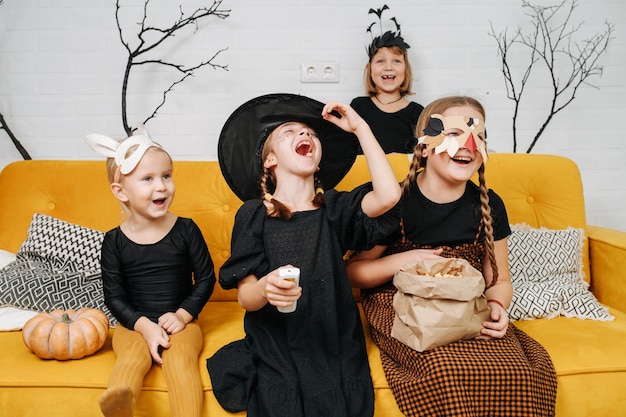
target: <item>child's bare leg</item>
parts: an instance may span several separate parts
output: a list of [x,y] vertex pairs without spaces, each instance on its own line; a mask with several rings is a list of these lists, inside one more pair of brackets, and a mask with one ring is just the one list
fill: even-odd
[[99,403],[101,410],[106,417],[132,417],[135,403],[141,392],[144,377],[152,365],[152,358],[143,337],[137,332],[129,330],[118,324],[114,332],[113,339],[113,348],[117,357],[116,362],[109,379],[108,388],[99,399]]
[[201,417],[202,413],[203,393],[202,381],[200,375],[198,359],[203,343],[202,332],[199,325],[195,322],[188,323],[184,330],[170,336],[171,348],[163,350],[163,369],[168,387],[172,417]]

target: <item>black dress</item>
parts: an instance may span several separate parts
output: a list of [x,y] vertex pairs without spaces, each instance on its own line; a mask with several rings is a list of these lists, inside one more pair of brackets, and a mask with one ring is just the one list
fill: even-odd
[[351,106],[370,126],[374,135],[383,149],[385,153],[412,153],[417,141],[415,137],[415,129],[418,118],[424,108],[422,105],[411,101],[408,106],[396,112],[390,113],[380,110],[374,103],[370,97],[357,97],[352,100]]
[[216,397],[225,410],[234,412],[246,409],[248,416],[297,417],[301,416],[364,417],[373,415],[373,388],[359,313],[351,291],[343,260],[345,250],[372,247],[379,238],[394,230],[400,218],[390,213],[375,219],[366,216],[360,208],[361,199],[372,188],[369,183],[349,193],[330,190],[325,193],[326,205],[316,210],[297,212],[288,220],[268,217],[262,200],[249,200],[238,210],[233,231],[231,257],[220,270],[220,284],[224,289],[236,288],[239,281],[250,274],[261,277],[280,266],[291,264],[301,269],[300,283],[302,294],[294,313],[281,313],[269,303],[257,311],[245,313],[244,323],[246,338],[223,347],[206,362]]

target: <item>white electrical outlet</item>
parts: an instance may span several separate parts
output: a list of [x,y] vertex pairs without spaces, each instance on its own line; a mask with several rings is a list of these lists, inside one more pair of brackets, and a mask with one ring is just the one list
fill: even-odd
[[321,61],[320,64],[320,82],[339,82],[339,67],[338,62],[334,61]]
[[301,64],[301,83],[339,83],[339,64],[335,61],[306,61]]
[[303,62],[301,65],[301,83],[310,83],[319,82],[319,66],[317,62]]

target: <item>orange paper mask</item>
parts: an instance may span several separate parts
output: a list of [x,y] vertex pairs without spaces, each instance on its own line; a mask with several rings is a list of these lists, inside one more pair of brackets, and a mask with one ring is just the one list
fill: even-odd
[[[445,151],[453,158],[459,149],[465,148],[473,152],[479,151],[484,161],[487,161],[486,144],[483,138],[487,138],[483,120],[465,116],[443,116],[439,114],[433,114],[430,119],[428,125],[424,130],[425,135],[418,139],[418,143],[427,145],[428,150],[434,148],[436,155]],[[443,133],[452,129],[463,132],[453,135]]]

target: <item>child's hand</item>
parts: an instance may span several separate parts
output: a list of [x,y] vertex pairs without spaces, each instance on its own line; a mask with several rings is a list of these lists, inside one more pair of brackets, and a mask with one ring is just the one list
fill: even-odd
[[441,254],[443,253],[443,249],[439,248],[434,249],[414,249],[406,252],[407,256],[411,258],[406,263],[418,262],[423,260],[436,259],[442,258]]
[[[297,286],[295,282],[288,281],[280,277],[278,273],[278,268],[263,277],[264,283],[264,290],[265,296],[270,304],[279,307],[284,307],[289,306],[300,298],[302,291],[301,287]],[[294,267],[291,265],[286,265],[283,267]]]
[[[322,117],[326,120],[331,122],[345,131],[354,133],[360,128],[364,126],[369,127],[362,117],[350,106],[346,104],[332,101],[326,103],[322,111]],[[341,117],[339,118],[330,112],[336,111]]]
[[157,324],[145,317],[141,317],[135,324],[135,330],[141,333],[149,348],[153,360],[160,366],[162,365],[162,359],[159,350],[161,347],[166,349],[170,347],[169,337],[166,331]]
[[174,334],[184,329],[186,325],[186,321],[176,313],[172,312],[168,312],[159,317],[158,322],[159,326],[165,330],[169,334]]
[[487,321],[483,322],[483,328],[480,335],[475,338],[480,339],[502,338],[506,333],[509,323],[509,318],[506,310],[496,303],[489,303],[490,314],[492,321]]

